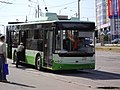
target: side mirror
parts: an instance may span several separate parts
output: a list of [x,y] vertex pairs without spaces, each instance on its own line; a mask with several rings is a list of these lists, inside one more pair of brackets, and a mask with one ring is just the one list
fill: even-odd
[[96,38],[97,36],[98,38],[98,30],[95,30],[94,34]]

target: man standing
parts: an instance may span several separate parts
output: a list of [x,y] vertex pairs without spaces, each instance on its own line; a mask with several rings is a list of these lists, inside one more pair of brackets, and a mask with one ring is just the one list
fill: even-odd
[[4,65],[7,61],[6,56],[6,45],[4,41],[5,41],[5,37],[6,36],[2,35],[0,37],[0,81],[6,82],[7,81],[6,76],[4,73]]

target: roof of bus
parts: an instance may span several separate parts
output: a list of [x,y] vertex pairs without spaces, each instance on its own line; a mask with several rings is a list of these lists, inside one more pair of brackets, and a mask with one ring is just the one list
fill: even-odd
[[[7,25],[25,25],[34,24],[47,23],[61,22],[65,23],[63,22],[77,22],[75,23],[79,22],[90,23],[95,23],[93,22],[85,21],[81,21],[77,18],[73,17],[70,19],[66,18],[63,20],[59,20],[59,17],[57,16],[60,16],[55,13],[53,13],[47,12],[49,13],[44,13],[43,16],[42,16],[38,18],[32,19],[32,21],[26,22],[19,22],[21,23],[17,22],[14,22],[10,24]],[[63,16],[63,15],[62,14],[62,16]]]
[[55,20],[51,21],[41,21],[31,22],[27,22],[14,24],[8,24],[8,26],[11,25],[9,26],[14,25],[25,25],[36,24],[49,23],[53,23],[58,22],[58,23],[62,22],[60,23],[69,22],[74,22],[77,23],[77,22],[81,23],[79,22],[84,23],[94,23],[96,22],[86,21],[73,20]]

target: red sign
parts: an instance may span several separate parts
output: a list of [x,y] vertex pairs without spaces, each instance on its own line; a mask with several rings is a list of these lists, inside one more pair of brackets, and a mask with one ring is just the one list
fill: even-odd
[[118,0],[118,14],[120,17],[120,0]]
[[[112,0],[108,0],[108,15],[109,17],[113,16],[113,4]],[[119,0],[119,1],[120,1],[120,0]]]

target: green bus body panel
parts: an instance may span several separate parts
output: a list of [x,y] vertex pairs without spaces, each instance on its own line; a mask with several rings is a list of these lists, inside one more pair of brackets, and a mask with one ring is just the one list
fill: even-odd
[[57,63],[53,63],[52,70],[74,70],[87,69],[95,69],[95,63],[83,64],[63,64]]
[[[53,70],[74,70],[89,69],[95,69],[95,60],[94,56],[90,58],[91,57],[86,57],[88,58],[85,62],[84,60],[84,64],[83,61],[80,60],[83,58],[79,57],[69,57],[66,58],[65,56],[62,63],[61,63],[57,61],[61,60],[61,57],[57,56],[59,55],[54,55],[54,57],[53,62],[51,67],[49,67],[43,66],[44,64],[43,65],[44,61],[42,57],[42,66],[44,68],[45,68]],[[30,51],[25,52],[28,53],[26,55],[25,62],[26,64],[35,65],[35,62],[36,54],[39,53],[34,51],[34,53]],[[76,60],[80,61],[82,63],[75,63],[75,59],[76,58]],[[42,53],[41,55],[43,56]]]
[[33,65],[35,65],[35,57],[31,56],[26,56],[26,58],[25,63]]
[[[87,69],[95,69],[95,63],[81,64],[70,64],[56,63],[54,62],[51,68],[49,68],[47,69],[56,70],[74,70]],[[30,56],[26,56],[26,63],[28,64],[35,65],[35,60],[34,62],[35,58],[35,57]],[[42,66],[45,68],[47,68],[47,67]]]

